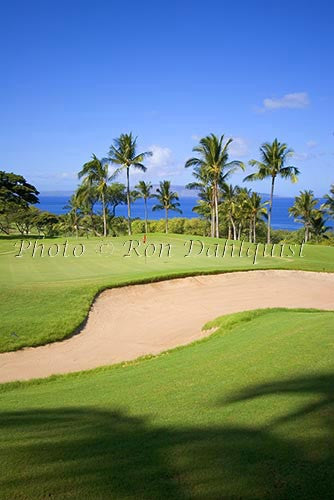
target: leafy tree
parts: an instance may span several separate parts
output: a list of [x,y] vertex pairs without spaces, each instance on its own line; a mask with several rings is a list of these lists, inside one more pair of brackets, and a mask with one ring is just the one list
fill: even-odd
[[221,212],[224,216],[227,222],[228,228],[228,232],[227,239],[231,239],[232,233],[235,241],[237,238],[237,227],[236,223],[238,207],[239,201],[237,197],[239,188],[235,186],[224,184],[222,188],[222,192],[223,200],[221,206]]
[[[212,229],[211,224],[211,217],[210,202],[206,201],[199,199],[201,200],[198,200],[196,205],[192,208],[192,211],[198,214],[202,218],[207,220],[210,224],[211,229]],[[211,231],[210,235],[213,232]]]
[[84,184],[79,185],[76,192],[77,198],[80,205],[80,210],[86,215],[90,215],[94,214],[94,205],[98,202],[99,198],[97,191],[96,186],[91,186],[86,183],[82,183]]
[[250,216],[249,203],[249,199],[251,191],[250,189],[244,188],[237,186],[236,191],[236,216],[237,236],[237,240],[241,239],[242,230],[249,224]]
[[38,230],[39,234],[42,232],[45,236],[53,236],[55,231],[55,227],[56,225],[59,221],[59,217],[54,214],[44,211],[46,212],[40,212],[36,218],[35,220],[35,224]]
[[289,213],[295,217],[295,222],[303,223],[305,230],[304,239],[305,244],[309,240],[315,214],[315,208],[317,204],[317,199],[314,198],[313,191],[309,190],[301,191],[299,196],[295,197],[295,201],[293,206],[289,208]]
[[286,166],[286,162],[293,152],[285,143],[281,143],[276,139],[271,143],[265,143],[261,145],[260,152],[261,160],[250,160],[249,164],[257,168],[258,171],[245,177],[244,181],[249,181],[262,180],[269,177],[271,178],[271,188],[268,214],[267,237],[267,243],[270,243],[271,221],[273,201],[274,189],[276,178],[280,177],[285,179],[289,179],[293,182],[297,182],[299,171],[295,166]]
[[195,167],[195,174],[200,175],[207,180],[208,185],[211,187],[212,191],[211,195],[212,199],[211,204],[212,216],[211,214],[212,227],[211,236],[219,237],[219,212],[218,208],[219,200],[219,186],[223,184],[230,176],[234,172],[240,168],[244,169],[243,163],[239,161],[229,161],[229,155],[228,150],[233,139],[228,139],[224,144],[224,135],[218,137],[212,133],[199,141],[199,145],[194,147],[193,151],[199,155],[191,158],[186,162],[185,167]]
[[109,154],[109,158],[111,162],[117,165],[120,165],[119,170],[126,170],[127,185],[128,227],[128,234],[131,235],[131,202],[130,179],[130,168],[132,167],[140,170],[144,172],[147,170],[143,163],[146,158],[152,155],[152,152],[147,151],[137,154],[137,139],[130,133],[128,134],[121,134],[120,137],[114,140],[114,144],[110,146]]
[[90,188],[94,187],[98,196],[101,201],[102,205],[103,227],[103,236],[107,236],[107,227],[106,204],[106,197],[108,185],[108,182],[112,180],[113,175],[109,175],[109,166],[107,161],[101,160],[98,159],[94,153],[91,160],[83,165],[82,170],[78,173],[79,178],[83,178],[83,184],[88,188],[87,192],[89,192]]
[[330,188],[330,194],[326,194],[324,198],[326,199],[325,203],[322,206],[323,209],[328,213],[330,217],[334,220],[334,184],[332,184]]
[[202,217],[210,222],[211,230],[211,236],[214,236],[214,206],[213,191],[208,171],[204,166],[195,166],[193,170],[193,176],[195,177],[195,181],[187,184],[185,188],[192,190],[196,190],[199,198],[196,205],[191,210],[196,213]]
[[23,210],[28,208],[30,204],[35,204],[39,202],[38,197],[39,193],[35,187],[27,182],[23,176],[3,171],[0,171],[0,230],[8,234],[10,233],[11,221],[19,209],[21,214]]
[[80,216],[81,202],[80,197],[76,191],[71,197],[68,202],[68,203],[64,208],[69,210],[68,215],[64,220],[69,227],[72,232],[73,228],[78,239],[79,224],[80,220]]
[[99,201],[99,194],[97,190],[96,186],[91,185],[84,183],[78,186],[76,193],[78,201],[80,205],[80,210],[84,218],[84,225],[86,231],[92,231],[97,236],[101,236],[103,232],[103,226],[101,231],[99,227],[98,216],[94,214],[94,208],[95,204]]
[[132,222],[132,231],[136,234],[145,232],[145,221],[144,221],[141,219],[134,219]]
[[127,221],[125,217],[120,216],[118,217],[116,216],[111,219],[110,228],[111,226],[111,231],[113,236],[118,236],[126,234],[127,230]]
[[252,192],[248,197],[245,203],[246,207],[249,217],[249,241],[255,243],[256,243],[256,233],[257,225],[258,221],[262,221],[263,218],[267,218],[267,207],[266,209],[267,202],[263,203],[260,195],[256,192]]
[[197,218],[194,218],[190,219],[185,219],[184,224],[184,232],[185,234],[189,234],[201,236],[205,236],[209,234],[209,229],[207,221]]
[[30,206],[26,208],[19,208],[12,213],[11,222],[14,223],[18,230],[22,235],[28,235],[35,224],[38,217],[40,213],[41,213],[39,209],[33,206]]
[[169,221],[169,227],[168,229],[174,234],[184,234],[184,229],[185,219],[181,217],[175,217]]
[[153,211],[161,210],[165,210],[165,229],[166,235],[168,232],[168,215],[170,210],[177,212],[181,214],[182,212],[179,207],[180,207],[179,198],[176,192],[171,191],[171,185],[170,181],[165,180],[160,182],[160,187],[156,190],[158,194],[152,195],[160,202],[152,207]]
[[35,187],[27,182],[23,176],[3,171],[0,171],[0,211],[5,211],[7,203],[13,204],[20,208],[24,207],[28,207],[29,204],[35,204],[39,202],[38,197],[39,193]]
[[145,233],[149,232],[148,231],[148,215],[147,200],[151,198],[152,198],[152,184],[149,182],[145,183],[145,181],[139,181],[135,188],[136,190],[137,188],[138,198],[142,198],[144,200],[145,212]]
[[92,213],[93,214],[85,215],[84,213],[80,221],[80,227],[87,237],[91,233],[92,233],[96,236],[102,237],[103,233],[103,219],[101,215],[96,214]]
[[324,217],[324,214],[322,210],[314,210],[311,219],[311,231],[314,237],[315,241],[319,242],[323,239],[328,239],[328,235],[326,233],[330,230],[330,226],[326,226],[326,221]]
[[126,188],[124,184],[114,182],[107,187],[106,196],[106,205],[111,208],[111,217],[115,217],[117,205],[118,206],[127,202],[127,197],[125,191]]

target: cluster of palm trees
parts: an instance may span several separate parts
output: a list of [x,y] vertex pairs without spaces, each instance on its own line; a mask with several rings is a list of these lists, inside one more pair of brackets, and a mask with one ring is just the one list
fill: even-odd
[[[260,215],[266,215],[265,206],[261,202],[259,195],[238,187],[234,187],[226,183],[230,176],[239,169],[244,170],[246,165],[239,161],[229,161],[229,149],[232,139],[224,141],[224,134],[220,138],[212,134],[201,139],[198,145],[192,149],[198,155],[189,159],[186,163],[185,167],[193,167],[193,174],[196,180],[188,185],[189,189],[198,189],[200,200],[196,211],[200,213],[206,210],[209,215],[211,226],[211,236],[219,237],[219,218],[221,212],[227,221],[229,237],[232,229],[234,240],[240,235],[240,225],[244,219],[249,221],[249,232],[251,239],[256,240],[256,222]],[[271,239],[271,220],[275,182],[278,177],[289,179],[293,182],[297,182],[298,168],[285,164],[293,152],[285,143],[281,143],[276,139],[271,143],[264,143],[260,149],[260,160],[250,160],[249,165],[256,167],[257,171],[245,177],[245,181],[262,180],[266,178],[271,178],[271,188],[267,218],[267,244]],[[238,219],[238,231],[235,223]]]
[[224,134],[219,138],[212,134],[201,139],[198,145],[192,149],[198,155],[187,160],[185,167],[193,167],[193,174],[197,181],[187,186],[190,188],[196,188],[202,191],[202,195],[207,196],[210,207],[211,237],[219,237],[219,206],[221,199],[221,189],[224,185],[227,179],[239,168],[244,169],[244,165],[239,161],[229,161],[229,156],[228,149],[233,139],[230,139],[224,142]]
[[[260,158],[249,160],[250,166],[255,167],[256,171],[245,177],[244,182],[269,179],[271,183],[269,202],[263,202],[260,195],[250,189],[229,184],[230,177],[238,170],[245,171],[245,164],[238,160],[230,160],[230,147],[233,139],[225,140],[224,135],[218,136],[211,134],[202,138],[193,149],[195,155],[186,161],[185,167],[193,169],[194,181],[187,185],[187,189],[195,189],[198,195],[198,201],[193,211],[209,221],[211,237],[219,237],[222,232],[222,228],[226,229],[228,239],[238,239],[246,233],[250,242],[256,242],[258,224],[267,220],[267,243],[271,242],[271,225],[274,191],[277,180],[281,178],[296,182],[300,171],[294,166],[287,164],[293,152],[285,143],[281,143],[276,139],[271,143],[265,142],[260,148]],[[127,204],[127,232],[131,234],[131,203],[140,197],[144,200],[145,214],[145,232],[148,232],[148,199],[157,198],[157,204],[152,207],[153,211],[161,210],[165,211],[165,229],[167,234],[169,211],[181,212],[178,194],[172,191],[170,181],[164,179],[154,193],[151,182],[139,181],[133,190],[130,186],[130,170],[135,169],[146,172],[145,160],[153,154],[149,151],[137,153],[137,138],[130,133],[120,135],[110,147],[108,157],[100,159],[93,154],[91,160],[84,164],[78,175],[82,182],[68,204],[70,223],[78,233],[80,217],[87,216],[95,233],[100,234],[97,228],[100,218],[94,214],[94,204],[101,202],[103,226],[102,233],[106,237],[108,230],[108,216],[114,217],[117,205]],[[289,209],[290,215],[294,216],[296,221],[305,224],[305,243],[312,235],[321,235],[327,231],[324,218],[325,213],[334,215],[334,186],[322,207],[316,208],[317,202],[312,191],[303,191],[296,198],[294,206]],[[114,181],[121,171],[126,171],[126,185]]]
[[[108,215],[115,216],[116,206],[127,203],[127,226],[128,234],[131,235],[131,203],[140,197],[144,200],[145,208],[145,230],[148,231],[148,216],[147,201],[151,198],[157,198],[157,204],[153,206],[152,211],[165,210],[166,232],[168,232],[168,215],[171,210],[181,213],[180,206],[177,193],[172,191],[170,181],[162,180],[159,186],[154,194],[151,182],[140,181],[131,191],[130,182],[130,168],[136,169],[144,172],[148,169],[144,164],[145,159],[153,154],[149,151],[137,153],[137,138],[130,134],[121,134],[119,138],[115,139],[110,147],[108,157],[100,159],[94,154],[88,162],[84,164],[78,175],[82,181],[77,190],[68,203],[68,222],[75,230],[78,235],[81,216],[89,216],[90,225],[95,234],[99,234],[98,225],[98,219],[94,213],[94,206],[97,202],[101,202],[102,212],[103,228],[102,232],[103,236],[107,236],[108,230]],[[121,171],[126,171],[126,185],[113,181]],[[111,171],[112,166],[116,167]]]
[[299,196],[295,197],[295,202],[293,206],[289,208],[289,213],[295,217],[295,221],[304,225],[304,242],[307,243],[312,235],[314,236],[316,240],[320,240],[323,238],[328,238],[326,233],[330,228],[326,224],[325,216],[327,215],[334,220],[334,185],[332,185],[330,189],[330,194],[325,194],[325,202],[317,209],[318,200],[315,198],[312,190],[301,191]]

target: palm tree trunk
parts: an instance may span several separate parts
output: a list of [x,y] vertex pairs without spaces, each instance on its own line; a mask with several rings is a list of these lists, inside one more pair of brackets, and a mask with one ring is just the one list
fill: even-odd
[[267,230],[267,244],[270,244],[271,240],[271,218],[272,212],[273,198],[274,190],[275,176],[272,177],[271,189],[269,205],[268,217]]
[[147,199],[148,198],[144,197],[145,211],[145,233],[149,232],[148,231],[148,225],[147,221],[148,217],[147,202]]
[[168,231],[168,210],[169,209],[165,208],[165,232],[167,235]]
[[253,225],[253,243],[256,243],[256,216],[254,216]]
[[96,226],[94,220],[94,216],[93,218],[94,214],[92,210],[89,214],[89,216],[91,220],[91,227],[95,236],[101,236],[98,233],[97,229],[96,231]]
[[78,219],[77,212],[75,209],[75,225],[76,239],[78,239]]
[[250,219],[249,226],[249,241],[251,244],[252,240],[252,219]]
[[233,240],[236,240],[236,235],[237,237],[236,232],[236,227],[234,222],[232,218],[231,221],[233,232]]
[[211,237],[214,237],[215,233],[215,217],[214,202],[214,198],[211,203]]
[[304,242],[307,243],[309,235],[309,230],[307,225],[305,225],[305,231]]
[[240,222],[238,228],[238,233],[237,240],[240,240],[241,236],[241,234],[242,226]]
[[104,193],[102,193],[102,201],[103,219],[103,236],[106,237],[107,235],[107,228],[106,213],[105,200]]
[[215,234],[216,238],[219,238],[219,222],[218,203],[218,187],[216,182],[215,189],[215,223],[216,227]]
[[130,190],[129,169],[129,167],[126,168],[127,178],[127,209],[128,227],[128,234],[131,235],[131,209]]
[[227,239],[230,240],[231,238],[231,225],[229,221],[228,224],[228,232]]

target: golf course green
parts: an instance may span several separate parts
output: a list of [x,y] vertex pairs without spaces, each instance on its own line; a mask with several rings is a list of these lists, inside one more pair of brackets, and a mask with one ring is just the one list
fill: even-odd
[[[333,441],[334,407],[333,391],[334,377],[334,312],[296,309],[260,309],[212,319],[205,327],[215,333],[189,345],[127,363],[48,378],[0,385],[0,500],[25,499],[139,499],[298,498],[303,499],[332,498],[334,457]],[[172,243],[171,256],[167,252],[143,255],[142,234],[131,238],[140,241],[139,253],[127,257],[129,237],[109,239],[112,245],[102,247],[99,239],[68,239],[68,255],[49,256],[66,240],[60,238],[40,241],[45,245],[44,254],[32,257],[33,241],[19,258],[20,239],[4,239],[0,241],[1,311],[1,352],[60,340],[73,333],[85,319],[95,295],[105,288],[195,274],[254,269],[290,269],[334,272],[334,248],[308,245],[292,257],[288,248],[263,256],[263,245],[259,246],[256,264],[252,252],[240,254],[240,245],[223,256],[225,239],[215,255],[214,240],[189,236],[156,234],[148,237],[147,244]],[[201,240],[207,245],[202,254],[186,256],[192,238]],[[73,256],[73,247],[79,244],[86,245],[82,257]]]
[[94,499],[225,498],[331,498],[334,486],[333,409],[334,362],[333,355],[334,313],[297,310],[259,310],[225,317],[214,321],[206,327],[218,326],[218,331],[206,339],[152,358],[117,366],[32,382],[7,384],[0,387],[1,467],[0,487],[2,499],[90,498]]
[[[146,244],[142,243],[143,235],[134,235],[131,239],[139,242],[138,254],[132,249],[128,258],[130,237],[109,238],[105,241],[97,238],[58,238],[37,240],[35,254],[33,258],[34,239],[26,240],[23,244],[27,250],[22,251],[20,257],[21,242],[20,238],[0,239],[0,313],[2,320],[0,339],[0,353],[28,346],[35,346],[66,338],[78,329],[87,316],[89,309],[96,294],[105,288],[132,283],[148,282],[160,279],[197,274],[259,269],[290,269],[334,272],[334,247],[307,245],[302,250],[303,257],[299,257],[299,246],[296,247],[294,257],[287,244],[281,257],[281,246],[277,244],[271,257],[272,247],[267,248],[263,258],[264,245],[259,245],[257,259],[254,265],[254,244],[247,257],[247,244],[240,255],[240,242],[235,242],[235,248],[232,256],[232,241],[225,248],[226,240],[219,240],[218,252],[215,240],[198,236],[153,234],[148,236]],[[191,239],[203,241],[204,247],[196,240],[188,257]],[[156,253],[151,257],[152,251],[151,243],[156,243]],[[80,255],[83,244],[85,249],[83,255],[75,257],[73,251]],[[64,256],[64,243],[68,242],[66,256]],[[44,244],[44,257],[41,256],[41,244]],[[169,256],[167,244],[172,245]],[[59,244],[59,254],[53,257],[57,250]],[[164,249],[160,255],[161,244]]]

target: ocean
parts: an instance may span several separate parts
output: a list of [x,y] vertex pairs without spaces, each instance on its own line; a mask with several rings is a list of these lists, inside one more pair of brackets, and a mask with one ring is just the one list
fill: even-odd
[[[275,229],[282,229],[293,230],[302,228],[301,224],[294,222],[293,218],[289,216],[288,210],[294,203],[294,197],[286,197],[274,196],[272,219],[272,227]],[[57,214],[67,213],[65,207],[71,195],[70,193],[51,194],[47,193],[42,193],[39,197],[40,203],[36,205],[39,209]],[[170,218],[175,217],[180,217],[191,218],[198,217],[196,213],[191,210],[196,204],[197,198],[188,196],[180,196],[180,200],[182,215],[176,213],[170,212]],[[144,200],[138,200],[132,204],[131,213],[133,218],[144,218]],[[149,219],[159,219],[164,217],[164,212],[152,212],[152,207],[156,202],[156,200],[148,200]],[[116,216],[126,216],[128,210],[124,204],[116,208]],[[267,201],[269,197],[268,195],[262,195],[263,200]],[[96,204],[96,210],[100,209],[99,204]]]

